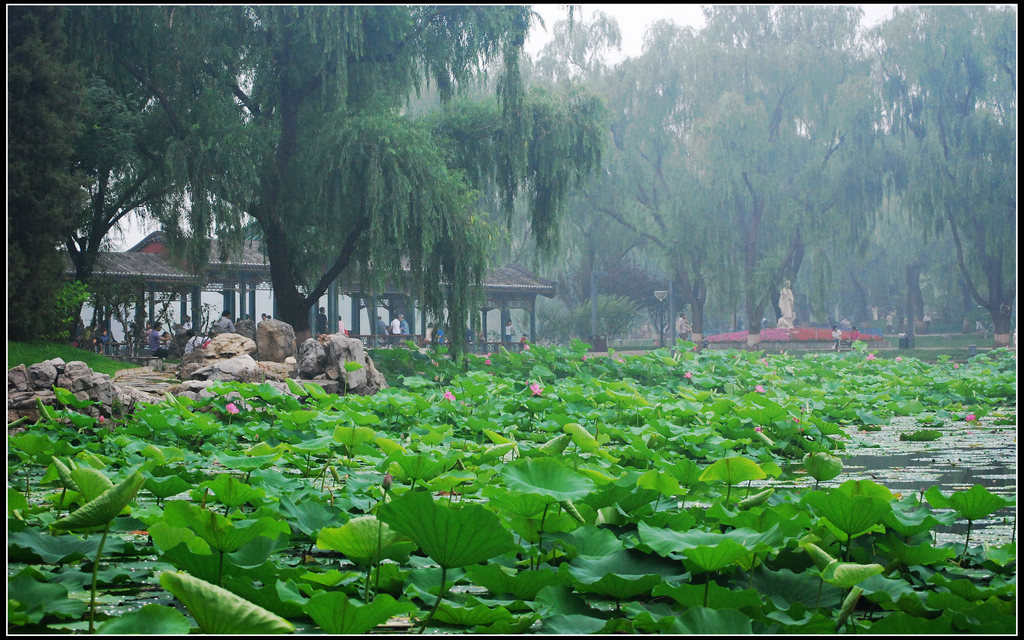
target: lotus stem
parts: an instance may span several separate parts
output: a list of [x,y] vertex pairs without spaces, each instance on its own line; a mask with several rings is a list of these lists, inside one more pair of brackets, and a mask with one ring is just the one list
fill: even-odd
[[427,623],[432,619],[436,612],[444,595],[447,593],[446,584],[446,576],[447,568],[442,565],[441,581],[441,585],[437,599],[435,602],[433,607],[427,617],[418,623],[420,627],[419,633],[422,634]]
[[100,559],[105,542],[110,526],[109,520],[104,529],[94,562],[91,586],[90,607],[89,634],[94,633],[95,600],[98,576],[98,571]]

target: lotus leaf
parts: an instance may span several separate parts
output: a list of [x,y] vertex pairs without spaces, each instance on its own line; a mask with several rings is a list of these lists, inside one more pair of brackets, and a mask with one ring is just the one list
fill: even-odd
[[201,483],[197,489],[203,490],[211,489],[218,502],[230,508],[236,507],[248,503],[258,507],[266,493],[261,489],[255,488],[243,482],[230,474],[217,474],[213,480]]
[[227,590],[185,573],[165,571],[159,575],[159,582],[184,604],[198,624],[203,633],[265,634],[294,632],[295,628],[290,622]]
[[266,517],[255,520],[234,521],[213,511],[201,508],[183,501],[171,501],[164,510],[166,521],[173,526],[185,526],[197,533],[214,550],[224,552],[236,551],[256,537],[262,535],[274,538],[281,533],[291,533],[287,523]]
[[581,451],[588,452],[593,452],[599,449],[600,445],[597,439],[588,431],[583,427],[577,423],[569,423],[563,426],[564,431],[571,436],[573,442]]
[[685,569],[677,562],[666,560],[655,555],[647,554],[635,549],[625,549],[602,556],[578,556],[569,563],[569,572],[576,587],[588,593],[595,593],[621,600],[649,592],[666,578],[681,578],[685,573]]
[[885,570],[883,566],[876,564],[842,563],[835,561],[827,566],[821,573],[822,580],[841,588],[851,588],[870,577],[881,573]]
[[369,604],[359,604],[349,599],[343,592],[320,592],[315,595],[305,604],[304,609],[310,616],[327,634],[364,634],[398,614],[415,611],[415,607],[409,601],[399,602],[389,595],[385,594],[378,595]]
[[807,495],[805,499],[816,511],[850,539],[870,530],[879,525],[892,508],[888,501],[871,495],[848,495],[838,489],[829,493],[814,491]]
[[706,635],[748,635],[752,633],[751,617],[735,609],[716,609],[704,607],[691,607],[678,617],[674,625],[668,629],[667,633]]
[[55,522],[51,526],[58,529],[65,529],[69,530],[90,528],[107,524],[117,516],[133,499],[145,480],[141,473],[136,470],[118,484],[111,487],[98,496],[67,516]]
[[828,481],[837,476],[842,472],[843,466],[841,459],[830,455],[825,452],[816,452],[806,454],[803,458],[803,462],[809,475],[819,481]]
[[497,596],[508,595],[521,600],[533,600],[541,589],[548,586],[565,584],[567,579],[552,569],[544,569],[521,571],[517,572],[492,563],[469,566],[466,571],[468,577],[473,583],[484,587],[493,594]]
[[341,527],[321,529],[317,538],[317,548],[334,550],[343,554],[355,564],[363,566],[379,564],[385,558],[403,562],[407,560],[410,552],[416,547],[394,531],[390,527],[373,516],[362,516],[351,519]]
[[500,621],[510,621],[514,616],[503,606],[492,607],[482,604],[473,607],[455,606],[443,601],[439,606],[435,617],[439,622],[463,626],[488,625]]
[[749,480],[756,480],[766,478],[767,474],[754,460],[740,456],[734,456],[717,460],[701,473],[699,478],[701,482],[716,481],[722,481],[732,485]]
[[66,619],[80,617],[86,609],[86,604],[80,600],[68,598],[68,589],[62,585],[50,583],[40,580],[41,576],[37,570],[28,567],[12,577],[8,578],[7,587],[8,609],[8,624],[38,623],[45,615],[56,615]]
[[444,568],[455,568],[478,563],[514,550],[516,546],[510,533],[503,527],[495,514],[476,504],[467,504],[457,508],[435,503],[429,494],[421,492],[409,492],[382,506],[378,517],[397,531],[409,537],[426,554]]
[[555,459],[544,458],[540,459],[525,459],[507,467],[502,474],[508,487],[512,489],[546,496],[553,502],[567,499],[572,500],[585,498],[594,488],[594,483],[588,478],[565,466]]
[[665,496],[672,496],[682,493],[682,489],[677,480],[668,474],[655,469],[651,469],[639,477],[637,481],[637,486],[643,488],[656,491]]
[[97,633],[106,634],[133,635],[137,634],[156,635],[187,635],[191,626],[186,617],[174,608],[155,604],[148,604],[137,610],[107,621],[97,628]]

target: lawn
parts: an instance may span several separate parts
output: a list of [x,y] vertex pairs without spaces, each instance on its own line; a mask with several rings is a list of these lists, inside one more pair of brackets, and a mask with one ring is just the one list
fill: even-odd
[[62,358],[65,362],[78,361],[83,361],[94,371],[107,374],[112,376],[120,370],[137,366],[129,363],[123,362],[83,349],[68,344],[41,342],[25,342],[7,341],[7,368],[9,369],[21,364],[29,365],[58,357]]

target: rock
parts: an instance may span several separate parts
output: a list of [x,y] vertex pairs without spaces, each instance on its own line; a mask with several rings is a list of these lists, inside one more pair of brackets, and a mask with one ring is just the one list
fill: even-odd
[[224,333],[213,337],[205,349],[204,357],[206,360],[215,359],[227,359],[242,355],[254,356],[256,353],[256,343],[251,339],[236,333]]
[[268,380],[274,380],[283,382],[286,378],[292,378],[296,377],[296,366],[293,359],[293,363],[289,364],[269,361],[258,361],[257,365]]
[[32,388],[42,390],[51,388],[56,380],[58,372],[55,366],[49,361],[31,364],[28,369],[28,373]]
[[256,340],[257,333],[256,324],[250,319],[242,319],[235,323],[235,332],[240,335],[244,336],[254,341]]
[[299,374],[304,378],[311,379],[323,374],[328,365],[327,358],[327,353],[324,345],[315,339],[309,338],[300,345],[299,349],[298,364]]
[[296,341],[294,329],[287,323],[274,319],[268,319],[259,323],[256,330],[257,353],[260,361],[286,362],[289,357],[296,358]]
[[23,364],[20,364],[8,371],[8,393],[15,392],[21,392],[28,391],[31,387],[31,383],[27,367]]
[[[235,357],[221,360],[215,360],[196,370],[191,374],[190,379],[195,380],[226,381],[255,382],[263,382],[264,376],[254,359],[249,354],[243,354]],[[234,334],[221,334],[225,336]]]
[[[330,335],[323,335],[318,339],[307,339],[300,347],[299,373],[303,378],[340,380],[343,392],[369,395],[387,387],[386,381],[376,368],[372,360],[366,353],[360,340],[337,333]],[[358,363],[361,367],[349,370],[348,363]]]

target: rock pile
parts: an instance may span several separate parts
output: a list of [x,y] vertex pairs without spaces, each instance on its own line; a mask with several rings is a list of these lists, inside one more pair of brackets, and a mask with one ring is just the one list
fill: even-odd
[[158,402],[162,399],[129,387],[115,384],[107,374],[98,373],[89,368],[85,362],[77,361],[66,362],[59,357],[27,366],[20,364],[8,371],[8,424],[24,416],[38,421],[39,415],[36,403],[37,397],[45,406],[61,407],[52,388],[57,387],[69,390],[77,399],[99,403],[80,410],[94,417],[110,417],[117,411],[130,412],[138,402]]

